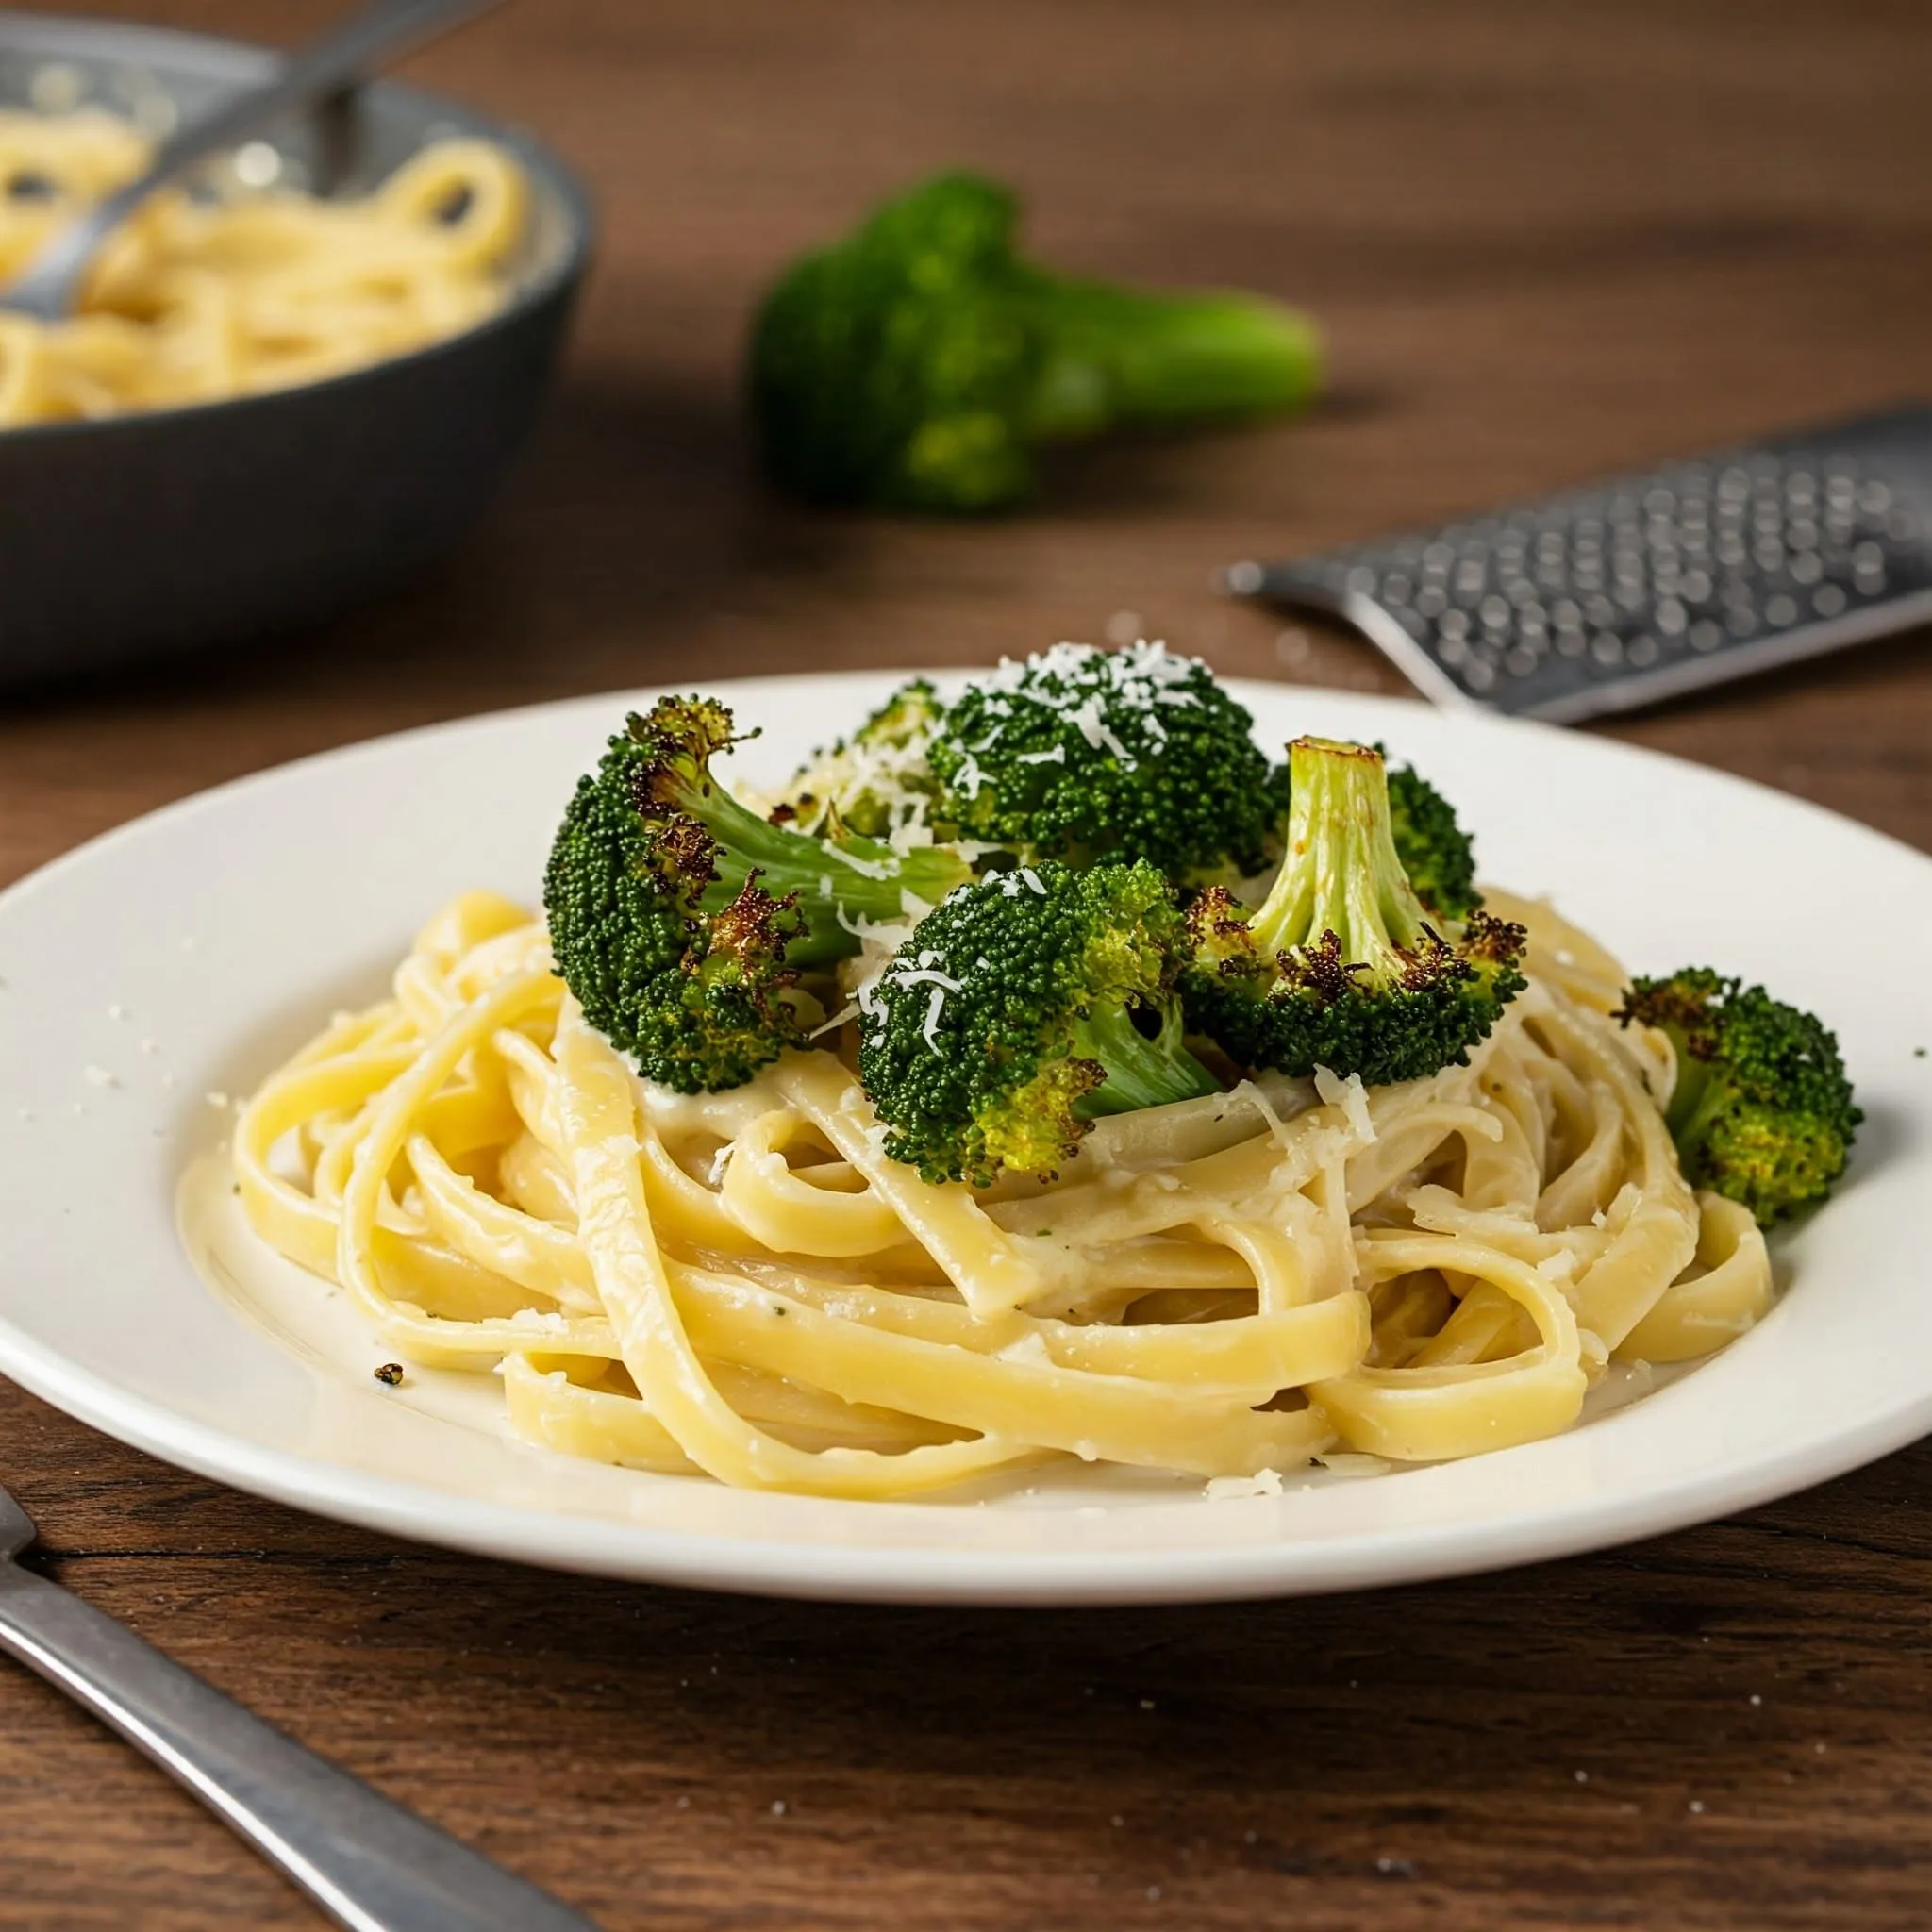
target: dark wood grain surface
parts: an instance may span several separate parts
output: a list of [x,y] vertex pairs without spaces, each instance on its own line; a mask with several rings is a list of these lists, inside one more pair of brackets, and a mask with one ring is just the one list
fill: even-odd
[[[800,0],[526,0],[412,62],[414,73],[542,129],[601,192],[604,250],[556,407],[487,525],[435,579],[353,621],[175,666],[0,701],[0,881],[129,816],[217,780],[382,729],[618,684],[826,665],[960,663],[1124,626],[1163,633],[1230,671],[1391,691],[1398,682],[1364,647],[1221,604],[1208,587],[1218,561],[1367,534],[1760,428],[1932,389],[1932,28],[1922,4],[1697,4],[1014,0],[920,7]],[[446,1556],[311,1521],[169,1471],[0,1386],[0,1471],[43,1524],[49,1571],[348,1766],[618,1927],[1071,1928],[1919,1927],[1932,1921],[1931,1450],[1923,1447],[1774,1507],[1634,1549],[1491,1578],[1325,1602],[1124,1614],[947,1613],[759,1604],[573,1580]],[[1304,425],[1070,456],[1038,513],[976,528],[802,514],[769,502],[747,468],[733,377],[747,305],[775,264],[918,170],[962,160],[1008,173],[1031,192],[1041,250],[1097,272],[1251,284],[1311,305],[1333,334],[1335,396]],[[174,1790],[33,1679],[0,1669],[0,1924],[259,1928],[317,1923],[299,1901]],[[1932,847],[1932,653],[1921,636],[1626,723],[1619,735],[1770,782]],[[325,8],[156,0],[170,23],[295,36]]]

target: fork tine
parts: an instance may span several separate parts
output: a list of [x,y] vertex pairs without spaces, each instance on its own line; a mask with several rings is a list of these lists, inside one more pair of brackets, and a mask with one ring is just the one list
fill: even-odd
[[36,1529],[30,1518],[4,1487],[0,1487],[0,1560],[9,1559],[30,1545],[36,1539]]

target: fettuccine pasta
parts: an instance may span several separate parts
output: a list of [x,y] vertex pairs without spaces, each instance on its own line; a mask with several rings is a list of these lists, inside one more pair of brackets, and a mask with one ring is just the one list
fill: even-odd
[[[201,200],[178,189],[156,193],[104,244],[90,273],[80,313],[54,326],[0,310],[0,427],[192,405],[310,382],[400,354],[472,327],[503,305],[506,265],[526,231],[530,191],[524,171],[503,148],[478,139],[445,139],[426,146],[366,197],[337,202],[281,188]],[[0,110],[0,280],[19,275],[52,235],[79,210],[143,171],[150,145],[131,124],[98,108],[56,115]]]
[[351,1292],[379,1347],[409,1362],[500,1374],[509,1426],[530,1442],[568,1455],[747,1486],[851,1497],[898,1497],[1056,1457],[1236,1478],[1291,1470],[1341,1449],[1408,1463],[1461,1457],[1564,1430],[1610,1360],[1678,1361],[1716,1349],[1758,1319],[1772,1293],[1766,1248],[1748,1212],[1687,1186],[1658,1108],[1674,1074],[1662,1037],[1614,1024],[1622,968],[1547,908],[1491,892],[1491,906],[1531,928],[1530,984],[1466,1064],[1400,1087],[1275,1079],[1101,1120],[1058,1178],[935,1186],[883,1155],[873,1108],[839,1052],[792,1051],[741,1088],[688,1099],[647,1085],[584,1020],[554,974],[543,925],[491,894],[463,897],[426,926],[382,1005],[340,1018],[268,1080],[240,1116],[233,1158],[251,1224],[278,1252]]

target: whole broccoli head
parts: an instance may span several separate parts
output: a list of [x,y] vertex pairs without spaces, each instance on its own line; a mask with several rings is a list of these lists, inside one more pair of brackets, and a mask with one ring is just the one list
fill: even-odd
[[1305,1076],[1320,1067],[1378,1084],[1421,1077],[1465,1059],[1525,982],[1518,966],[1526,934],[1478,910],[1464,922],[1431,924],[1395,851],[1383,758],[1373,747],[1303,738],[1291,744],[1287,858],[1264,905],[1250,918],[1223,888],[1204,891],[1189,909],[1196,958],[1181,982],[1190,1023],[1243,1065]]
[[857,954],[868,924],[892,924],[906,918],[908,898],[927,907],[972,874],[958,854],[936,845],[906,855],[856,835],[817,840],[771,824],[740,803],[711,775],[710,759],[735,741],[731,712],[713,699],[669,697],[611,739],[595,773],[581,780],[562,821],[546,867],[544,899],[556,964],[592,1024],[637,1058],[646,1075],[685,1092],[735,1086],[799,1038],[797,1016],[787,993],[800,971]]
[[1145,641],[1116,652],[1065,642],[978,680],[947,708],[926,754],[941,794],[934,812],[960,837],[1004,847],[1019,855],[1080,862],[1143,859],[1177,882],[1259,871],[1279,830],[1280,796],[1252,736],[1252,716],[1222,688],[1205,664]]
[[1707,968],[1691,967],[1661,979],[1636,978],[1619,1018],[1661,1029],[1671,1040],[1677,1057],[1677,1081],[1665,1116],[1688,1180],[1738,1201],[1764,1226],[1827,1195],[1843,1170],[1861,1119],[1834,1036],[1816,1017]]
[[1074,1155],[1092,1118],[1218,1091],[1220,1083],[1180,1044],[1181,1018],[1172,989],[1185,957],[1185,924],[1166,880],[1147,864],[1098,866],[1080,872],[1049,862],[1004,874],[956,892],[929,915],[860,996],[859,1077],[888,1129],[885,1151],[934,1182],[961,1179],[988,1185],[1002,1170],[1050,1175]]
[[854,234],[796,262],[769,293],[755,325],[750,354],[750,389],[768,465],[779,484],[813,501],[960,512],[998,509],[1024,498],[1034,485],[1034,446],[1126,425],[1245,415],[1303,405],[1320,382],[1319,341],[1306,317],[1271,302],[1235,293],[1156,294],[1060,278],[1024,260],[1016,251],[1017,201],[1008,190],[971,174],[938,175],[880,207]]

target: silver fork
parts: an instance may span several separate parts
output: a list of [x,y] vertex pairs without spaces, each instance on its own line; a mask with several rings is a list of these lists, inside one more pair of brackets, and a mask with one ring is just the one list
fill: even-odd
[[100,1718],[178,1780],[351,1932],[594,1932],[591,1922],[314,1755],[170,1659],[120,1624],[13,1560],[36,1540],[34,1524],[8,1492],[0,1487],[0,1645]]

